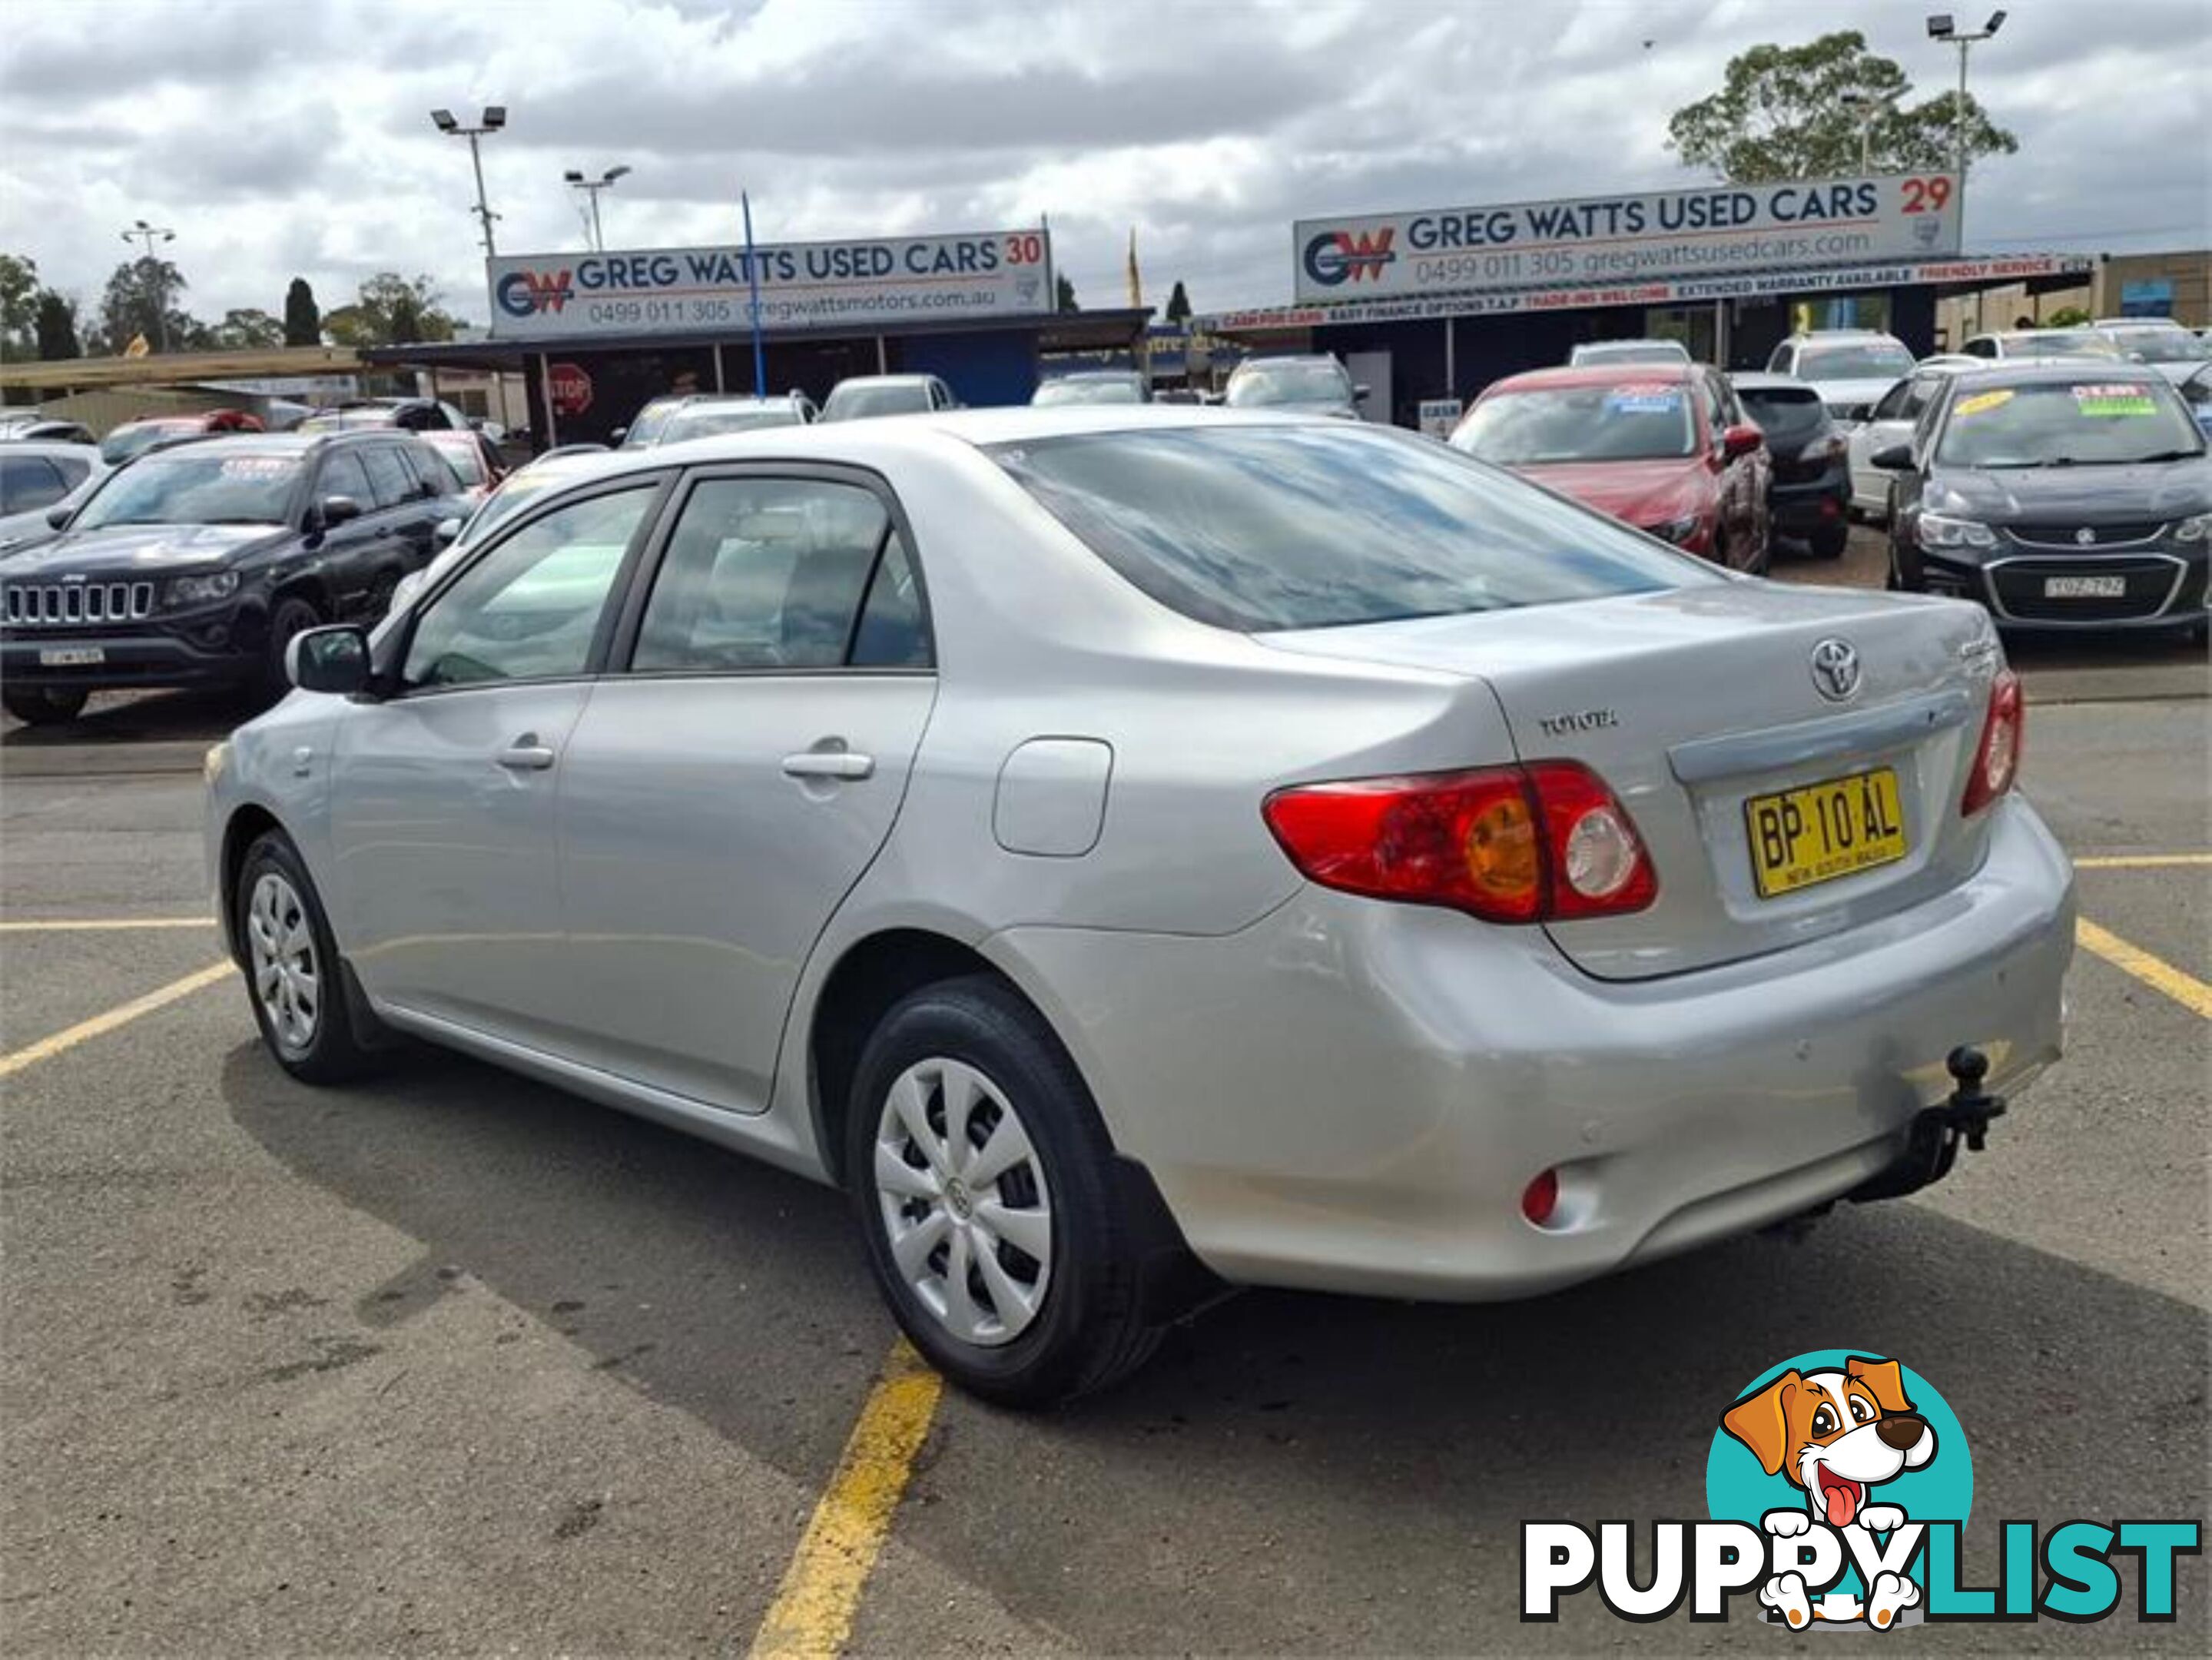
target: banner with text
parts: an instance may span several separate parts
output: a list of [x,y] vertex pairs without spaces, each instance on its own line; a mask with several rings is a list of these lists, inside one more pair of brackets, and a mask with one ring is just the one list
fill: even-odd
[[[871,330],[907,323],[1032,315],[1054,310],[1055,300],[1048,233],[1040,228],[968,234],[813,243],[760,244],[754,249],[762,325],[767,331],[850,325]],[[507,256],[486,261],[494,334],[507,337],[547,337],[752,326],[747,254],[741,245],[678,249]]]
[[1418,320],[1595,307],[1673,306],[1728,300],[1875,289],[1911,284],[2001,283],[2055,276],[2086,276],[2095,268],[2093,258],[2064,255],[2031,255],[1649,282],[1631,284],[1536,289],[1486,294],[1453,294],[1258,308],[1207,315],[1196,320],[1198,326],[1215,333],[1249,334],[1342,324]]
[[1956,253],[1960,246],[1960,206],[1955,178],[1945,173],[1704,187],[1655,193],[1300,221],[1292,228],[1296,296],[1308,304],[1568,283],[1618,283],[1867,260],[1929,258]]

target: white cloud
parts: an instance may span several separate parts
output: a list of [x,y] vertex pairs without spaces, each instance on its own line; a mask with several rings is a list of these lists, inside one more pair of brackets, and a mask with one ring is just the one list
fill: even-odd
[[[483,153],[501,246],[514,250],[574,247],[580,229],[561,172],[627,161],[635,170],[604,202],[610,240],[633,246],[722,240],[734,234],[738,188],[752,190],[763,237],[836,236],[1027,222],[1049,213],[1061,267],[1091,301],[1115,298],[1133,223],[1155,300],[1180,276],[1204,309],[1283,300],[1290,285],[1289,220],[1300,215],[1657,186],[1686,176],[1663,145],[1667,114],[1712,88],[1734,52],[1849,22],[1932,91],[1947,84],[1955,60],[1924,37],[1921,3],[1878,0],[1838,19],[1784,0],[1340,0],[1311,4],[775,0],[749,7],[627,0],[179,4],[109,3],[96,9],[13,7],[1,43],[0,248],[35,257],[46,279],[91,301],[125,251],[117,233],[141,216],[174,228],[196,313],[280,306],[286,281],[303,273],[329,307],[377,269],[429,271],[465,313],[484,309],[466,149],[428,124],[428,109],[507,102],[513,121]],[[2027,2],[1974,60],[1974,89],[2023,147],[1975,173],[1968,240],[1995,247],[2201,246],[2212,239],[2210,9],[2197,0],[2112,0],[2087,27],[2078,9]]]

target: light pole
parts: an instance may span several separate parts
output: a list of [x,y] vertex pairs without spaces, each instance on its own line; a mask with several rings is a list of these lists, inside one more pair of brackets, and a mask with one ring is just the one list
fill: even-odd
[[1955,43],[1959,51],[1959,77],[1954,114],[1954,163],[1963,246],[1963,213],[1968,162],[1966,138],[1966,105],[1969,47],[1973,44],[1990,40],[1998,33],[2008,15],[2002,9],[1994,11],[1981,32],[1958,32],[1951,14],[1933,14],[1927,18],[1927,33],[1932,40]]
[[463,126],[449,109],[434,109],[429,116],[439,131],[447,136],[466,137],[470,145],[477,192],[476,212],[481,222],[484,248],[488,258],[495,257],[493,222],[498,216],[488,207],[481,162],[480,137],[500,131],[506,125],[507,112],[505,106],[489,106],[483,110],[479,125]]
[[563,173],[565,183],[585,194],[589,200],[590,226],[594,252],[604,252],[604,240],[600,221],[599,195],[632,171],[626,163],[611,167],[597,179],[589,178],[580,170],[570,169]]
[[1858,89],[1850,89],[1841,93],[1839,100],[1846,108],[1856,112],[1859,139],[1859,173],[1862,177],[1871,175],[1871,139],[1874,128],[1893,101],[1890,97]]
[[173,241],[175,234],[173,229],[154,227],[142,218],[134,222],[134,227],[121,233],[124,240],[133,245],[143,240],[145,246],[144,259],[153,289],[155,312],[157,350],[166,353],[168,348],[166,322],[166,287],[159,263],[155,260],[155,249],[157,244]]

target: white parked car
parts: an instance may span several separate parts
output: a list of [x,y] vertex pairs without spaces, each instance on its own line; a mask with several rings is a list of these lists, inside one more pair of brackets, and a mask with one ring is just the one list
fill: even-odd
[[1894,337],[1876,330],[1835,329],[1793,335],[1777,346],[1766,367],[1770,373],[1790,374],[1814,385],[1837,423],[1847,427],[1868,417],[1874,404],[1916,364],[1911,350]]
[[1874,465],[1873,456],[1892,445],[1909,442],[1920,416],[1942,385],[1951,376],[1984,365],[1980,358],[1944,354],[1922,361],[1910,374],[1898,380],[1876,401],[1867,420],[1856,425],[1847,433],[1847,453],[1850,478],[1852,513],[1875,523],[1887,522],[1890,488],[1893,474]]

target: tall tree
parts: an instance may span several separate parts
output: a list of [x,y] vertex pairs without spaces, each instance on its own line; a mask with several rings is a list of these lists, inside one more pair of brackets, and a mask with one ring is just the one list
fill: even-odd
[[52,289],[41,289],[37,299],[34,325],[38,359],[51,362],[78,358],[82,355],[76,328],[77,311],[75,301]]
[[422,275],[410,280],[394,272],[380,272],[362,283],[356,304],[326,313],[322,319],[324,330],[338,344],[358,346],[452,339],[458,321],[440,307],[441,295],[430,277]]
[[35,260],[0,252],[0,355],[11,359],[28,356],[33,337],[33,328],[40,288]]
[[222,320],[210,331],[213,344],[220,348],[235,350],[257,350],[274,348],[286,344],[283,325],[258,307],[228,310]]
[[290,282],[285,295],[283,330],[283,344],[288,346],[312,346],[322,344],[322,319],[311,287],[304,277],[295,276]]
[[188,285],[179,268],[167,260],[143,256],[116,266],[102,295],[99,315],[100,332],[109,353],[121,353],[135,336],[142,335],[153,350],[191,350],[206,337],[205,328],[184,312],[177,301]]
[[1186,323],[1194,313],[1182,281],[1178,278],[1175,283],[1164,309],[1164,319],[1174,325]]
[[[1954,165],[1956,93],[1946,91],[1911,103],[1910,80],[1896,61],[1869,52],[1862,33],[1844,29],[1793,47],[1763,43],[1739,54],[1728,64],[1720,90],[1674,112],[1668,124],[1668,143],[1688,162],[1711,168],[1730,182],[1752,183],[1796,178],[1856,174],[1861,169],[1861,115],[1844,96],[1850,92],[1873,100],[1867,148],[1873,172],[1946,170]],[[1970,160],[2018,149],[2014,135],[1994,125],[1971,94],[1965,104],[1965,145]]]
[[1080,308],[1073,283],[1064,273],[1057,277],[1056,289],[1056,307],[1061,313],[1075,313]]

